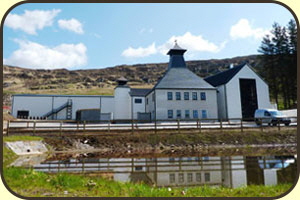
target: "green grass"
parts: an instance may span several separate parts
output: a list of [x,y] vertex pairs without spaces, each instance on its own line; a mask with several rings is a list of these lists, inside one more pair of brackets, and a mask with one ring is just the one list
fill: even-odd
[[3,142],[7,142],[22,141],[39,141],[44,139],[41,137],[34,136],[18,135],[13,135],[11,136],[7,136],[3,137]]
[[53,175],[31,170],[11,167],[4,170],[4,174],[5,180],[12,190],[23,196],[59,196],[96,196],[119,197],[125,196],[128,197],[178,197],[182,196],[195,197],[216,197],[221,196],[225,197],[230,196],[241,197],[245,196],[249,197],[253,196],[266,197],[272,197],[277,196],[287,191],[292,185],[290,184],[285,184],[274,186],[252,185],[234,189],[222,187],[218,187],[202,186],[186,188],[172,188],[171,190],[167,188],[159,188],[141,183],[126,183],[118,182],[99,177],[89,177],[89,176],[61,173]]

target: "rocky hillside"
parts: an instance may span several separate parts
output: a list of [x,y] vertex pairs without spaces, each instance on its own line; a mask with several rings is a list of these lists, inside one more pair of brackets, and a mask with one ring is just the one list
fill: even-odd
[[[129,80],[129,84],[134,87],[147,87],[151,88],[163,74],[167,67],[168,63],[153,63],[150,64],[123,65],[101,69],[77,70],[57,69],[53,70],[37,69],[28,69],[19,67],[7,66],[3,66],[3,78],[4,76],[3,87],[5,97],[4,101],[8,104],[10,94],[19,93],[37,93],[60,94],[112,94],[115,81],[118,77],[123,76]],[[252,55],[248,56],[238,57],[226,59],[220,59],[187,61],[187,67],[201,77],[206,77],[228,69],[230,64],[238,65],[244,62],[247,62],[255,68],[259,67],[258,59],[256,55]]]

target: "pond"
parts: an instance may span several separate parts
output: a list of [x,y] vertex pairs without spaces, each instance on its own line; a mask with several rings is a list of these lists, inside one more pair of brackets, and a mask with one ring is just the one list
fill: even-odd
[[58,155],[47,158],[42,155],[33,157],[23,156],[16,160],[12,165],[17,166],[22,166],[26,168],[32,168],[38,171],[49,173],[65,172],[70,173],[83,173],[95,176],[102,176],[116,181],[129,182],[142,182],[160,187],[189,187],[202,185],[221,186],[234,188],[251,184],[274,185],[281,183],[293,183],[297,176],[297,157],[293,155],[273,155],[251,156],[236,155],[234,156],[210,156],[158,157],[130,158],[104,158],[86,154],[85,156],[81,155],[74,156]]

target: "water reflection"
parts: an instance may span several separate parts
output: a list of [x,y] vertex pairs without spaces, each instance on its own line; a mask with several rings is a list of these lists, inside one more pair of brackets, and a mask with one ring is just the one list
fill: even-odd
[[143,158],[85,158],[75,159],[73,158],[61,160],[49,160],[32,166],[36,170],[51,173],[61,172],[78,173],[92,173],[98,175],[105,176],[118,181],[144,182],[150,184],[158,186],[169,186],[167,187],[182,186],[213,185],[230,187],[234,188],[246,185],[253,184],[275,185],[279,183],[289,182],[293,183],[297,175],[296,157],[292,156],[226,156],[224,157],[181,157]]

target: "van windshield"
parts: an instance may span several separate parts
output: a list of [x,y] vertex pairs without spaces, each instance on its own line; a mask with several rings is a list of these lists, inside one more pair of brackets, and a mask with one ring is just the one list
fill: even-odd
[[270,112],[272,116],[281,116],[284,114],[282,112],[278,111],[268,111]]

